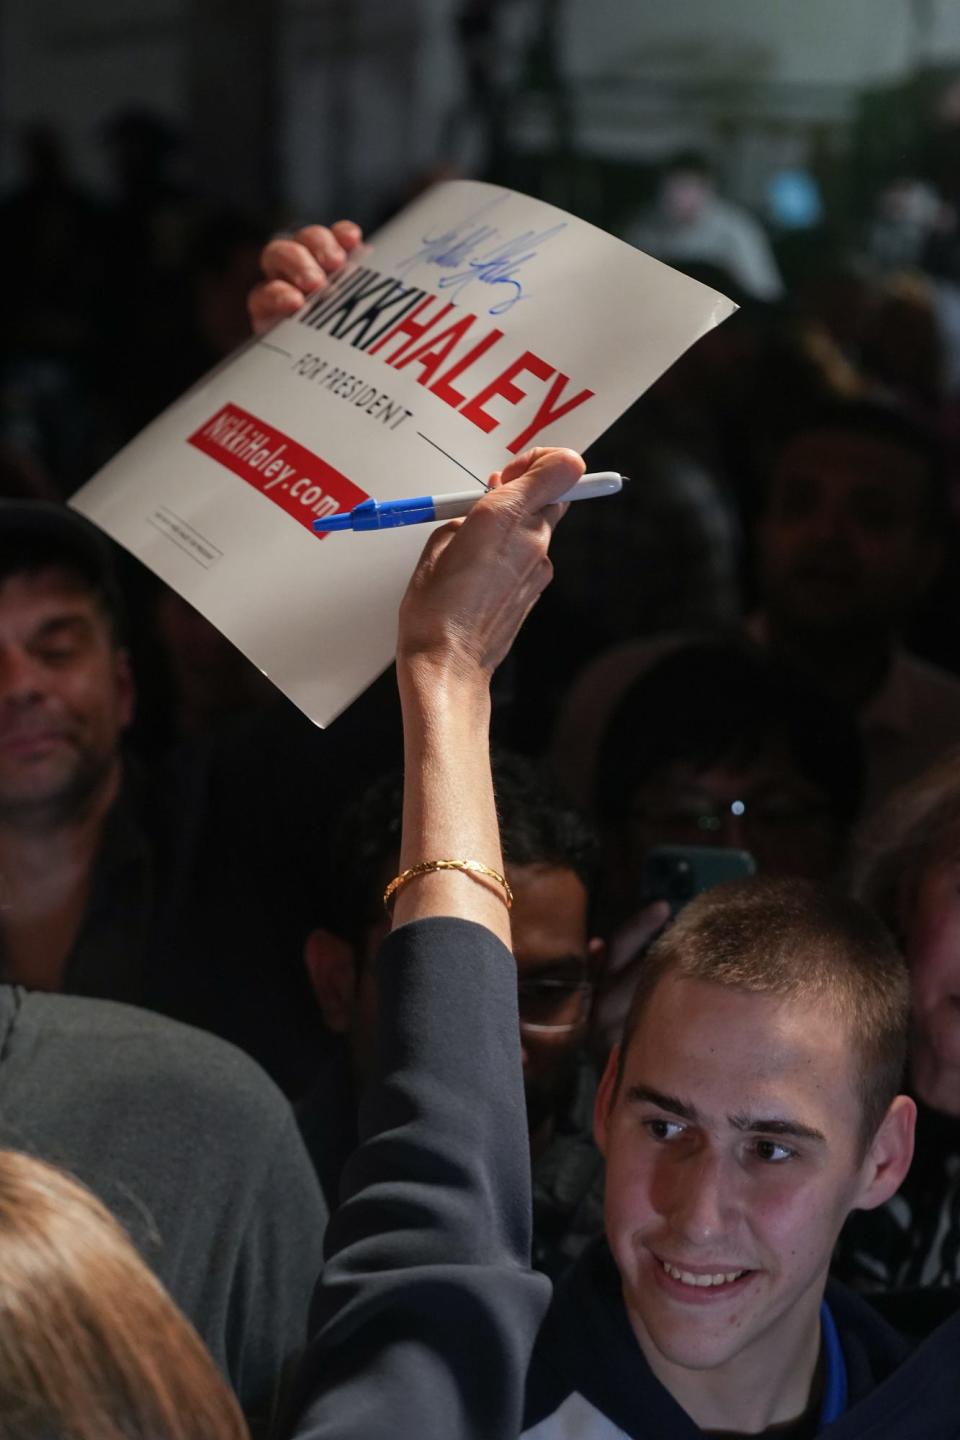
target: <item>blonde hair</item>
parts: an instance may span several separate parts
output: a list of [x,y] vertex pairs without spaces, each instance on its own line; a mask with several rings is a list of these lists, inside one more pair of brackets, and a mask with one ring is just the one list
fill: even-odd
[[0,1434],[4,1440],[220,1440],[250,1440],[240,1408],[195,1331],[141,1260],[119,1224],[89,1191],[55,1167],[14,1151],[0,1151]]

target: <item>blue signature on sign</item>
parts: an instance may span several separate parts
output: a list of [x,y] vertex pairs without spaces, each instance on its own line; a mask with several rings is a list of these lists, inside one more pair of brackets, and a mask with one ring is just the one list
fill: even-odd
[[399,273],[408,273],[420,265],[432,265],[451,272],[440,278],[437,289],[451,292],[456,300],[472,285],[479,283],[497,287],[501,294],[487,312],[494,316],[505,314],[526,296],[520,275],[534,261],[545,244],[567,227],[564,221],[542,231],[528,230],[510,238],[503,238],[498,227],[482,222],[480,217],[507,198],[503,196],[459,224],[439,234],[424,236],[420,248],[396,267]]

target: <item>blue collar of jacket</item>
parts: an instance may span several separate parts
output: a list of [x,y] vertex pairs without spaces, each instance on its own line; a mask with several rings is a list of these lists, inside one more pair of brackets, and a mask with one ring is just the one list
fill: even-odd
[[[559,1287],[539,1335],[530,1374],[525,1425],[527,1429],[552,1413],[575,1391],[633,1440],[695,1440],[702,1432],[649,1370],[638,1347],[623,1303],[620,1276],[604,1239],[591,1245]],[[955,1440],[960,1433],[960,1313],[917,1348],[891,1327],[866,1301],[832,1280],[826,1294],[845,1362],[848,1391],[845,1413],[820,1433],[833,1439],[906,1440],[910,1435],[932,1440]]]

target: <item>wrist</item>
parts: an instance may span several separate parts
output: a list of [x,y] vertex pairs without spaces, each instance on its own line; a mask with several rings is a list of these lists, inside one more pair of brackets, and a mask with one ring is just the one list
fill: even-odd
[[488,731],[491,705],[490,694],[490,675],[479,666],[462,658],[430,656],[422,654],[410,657],[397,656],[397,678],[402,706],[425,720],[446,726],[460,726]]
[[509,944],[509,917],[500,885],[459,869],[433,868],[436,860],[475,861],[501,876],[503,871],[489,757],[490,694],[488,676],[478,667],[452,666],[422,657],[398,660],[398,677],[403,715],[405,770],[403,834],[399,873],[427,865],[414,883],[400,887],[393,913],[394,925],[431,915],[448,915],[477,921]]

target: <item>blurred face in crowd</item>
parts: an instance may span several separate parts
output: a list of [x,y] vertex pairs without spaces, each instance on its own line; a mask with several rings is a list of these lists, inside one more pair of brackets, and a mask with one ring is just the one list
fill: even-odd
[[692,224],[697,221],[713,195],[713,188],[708,176],[693,170],[677,170],[669,174],[663,181],[660,192],[660,206],[667,219],[676,224]]
[[[592,985],[602,961],[602,943],[589,938],[587,924],[588,896],[582,881],[571,869],[546,864],[507,867],[507,877],[515,898],[510,915],[513,953],[517,962],[523,1067],[529,1126],[533,1142],[567,1099],[579,1052],[584,1042],[591,1007]],[[348,1035],[356,1078],[361,1085],[370,1069],[376,1022],[377,989],[374,977],[374,958],[390,927],[386,917],[367,932],[359,952],[325,931],[315,931],[307,940],[306,963],[324,1017],[331,1030]]]
[[916,1094],[933,1108],[960,1117],[960,835],[953,846],[925,868],[916,886],[905,896],[901,908],[911,988],[911,1081]]
[[825,879],[835,875],[844,855],[846,834],[824,790],[800,772],[785,743],[772,737],[751,761],[735,756],[704,767],[683,758],[659,767],[636,791],[628,818],[615,823],[606,837],[604,879],[608,920],[614,925],[636,911],[644,896],[644,860],[651,848],[661,844],[734,848],[750,851],[761,874]]
[[225,714],[242,711],[270,701],[275,694],[272,684],[218,629],[174,591],[165,589],[156,600],[154,615],[157,637],[163,648],[164,659],[174,685],[178,728],[184,734],[202,733]]
[[857,432],[830,429],[797,436],[778,457],[771,480],[765,513],[758,527],[759,569],[764,606],[774,625],[792,633],[872,635],[895,629],[907,616],[935,572],[940,553],[925,521],[927,474],[923,460],[904,447]]
[[849,1210],[879,1205],[898,1187],[912,1152],[913,1103],[898,1096],[864,1156],[854,1045],[847,1026],[830,1004],[748,992],[667,973],[654,988],[629,1042],[619,1085],[615,1050],[596,1099],[595,1134],[607,1161],[606,1227],[634,1334],[654,1372],[697,1420],[696,1389],[710,1371],[740,1382],[742,1394],[782,1373],[785,1362],[809,1357],[811,1375],[819,1346],[819,1307],[834,1244]]
[[66,818],[118,770],[118,742],[132,715],[132,684],[126,654],[116,647],[109,622],[94,594],[66,570],[52,568],[13,576],[0,586],[0,819],[21,820],[43,817]]
[[540,864],[509,868],[508,876],[514,895],[511,923],[512,946],[518,969],[520,1019],[524,1081],[529,1125],[533,1139],[567,1098],[578,1054],[584,1042],[592,1001],[592,984],[598,975],[602,954],[601,942],[590,939],[587,924],[588,898],[584,884],[572,870]]

